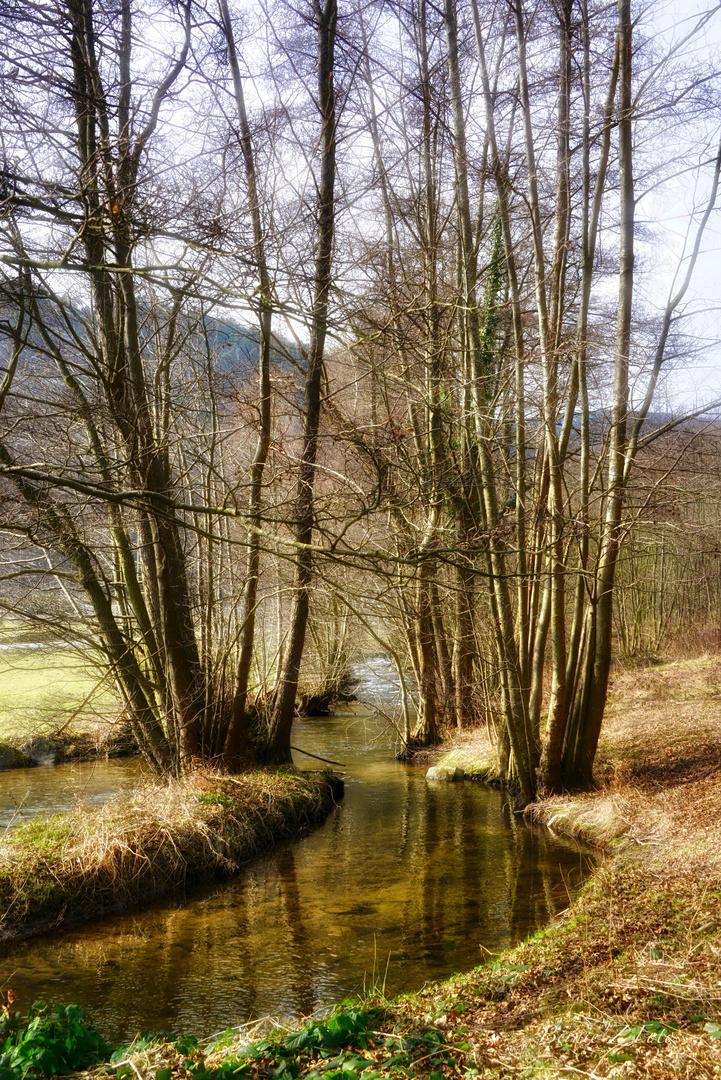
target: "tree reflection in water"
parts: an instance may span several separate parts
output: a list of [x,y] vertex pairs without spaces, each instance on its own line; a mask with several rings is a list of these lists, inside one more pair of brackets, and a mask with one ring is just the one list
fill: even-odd
[[25,1007],[38,996],[87,1006],[108,1035],[114,1039],[132,1036],[139,1030],[168,1029],[205,1035],[253,1017],[308,1014],[325,1001],[334,1002],[387,974],[387,993],[417,988],[429,980],[472,968],[487,955],[522,939],[568,904],[567,888],[577,887],[589,868],[589,856],[543,832],[530,830],[512,811],[505,795],[473,783],[426,784],[424,771],[393,761],[388,742],[366,742],[374,723],[350,724],[347,716],[303,722],[298,744],[349,764],[345,799],[321,829],[258,860],[233,880],[157,903],[150,909],[3,949],[2,970],[9,973]]

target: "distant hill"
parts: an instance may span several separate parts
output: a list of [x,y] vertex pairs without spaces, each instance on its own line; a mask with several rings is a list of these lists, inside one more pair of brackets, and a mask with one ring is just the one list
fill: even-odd
[[[236,323],[234,320],[209,317],[206,321],[206,334],[215,354],[215,362],[216,370],[225,374],[248,375],[257,370],[258,358],[259,330]],[[290,372],[305,368],[305,359],[296,345],[280,340],[271,347],[271,365],[277,370]]]
[[[242,381],[253,376],[257,370],[258,356],[259,330],[239,323],[232,319],[207,316],[204,329],[216,372]],[[86,309],[63,305],[62,310],[49,301],[40,303],[46,325],[62,349],[73,347],[72,334],[77,335],[77,340],[87,342],[88,334],[87,327],[92,326],[92,314]],[[285,341],[277,341],[271,349],[271,365],[278,373],[289,373],[304,370],[305,360],[298,346]],[[16,316],[14,309],[9,304],[0,304],[0,366],[4,366],[9,359],[12,349],[12,334]],[[35,331],[30,334],[27,345],[36,365],[44,348],[39,333]],[[154,320],[148,318],[148,311],[139,310],[141,326],[141,336],[150,342],[154,329]],[[202,342],[202,325],[188,319],[186,326],[189,336],[198,335]],[[33,344],[37,345],[38,353],[33,352]],[[200,344],[201,352],[205,350],[205,343]]]

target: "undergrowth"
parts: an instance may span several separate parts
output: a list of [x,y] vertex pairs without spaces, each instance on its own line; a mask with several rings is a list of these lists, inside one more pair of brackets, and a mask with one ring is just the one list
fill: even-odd
[[106,1059],[110,1053],[110,1049],[83,1009],[74,1005],[48,1004],[40,1000],[33,1005],[25,1019],[20,1012],[12,1012],[13,994],[11,990],[2,1004],[0,1019],[0,1080],[39,1080],[44,1077],[65,1074],[88,1067]]
[[151,1074],[158,1080],[228,1080],[233,1076],[249,1080],[318,1080],[374,1080],[420,1076],[441,1080],[453,1060],[453,1047],[440,1030],[426,1025],[423,1030],[395,1032],[388,1027],[386,1009],[348,1000],[323,1017],[309,1019],[303,1027],[290,1033],[277,1027],[254,1037],[232,1028],[205,1045],[192,1037],[176,1039],[172,1036],[157,1039],[145,1035],[131,1045],[115,1051],[104,1069],[98,1071],[116,1080],[132,1080]]
[[85,1012],[77,1006],[49,1005],[41,1001],[32,1006],[27,1018],[7,1009],[0,1023],[0,1080],[36,1080],[102,1065],[94,1074],[114,1080],[134,1080],[150,1073],[158,1080],[230,1080],[234,1077],[261,1080],[268,1078],[344,1080],[378,1080],[382,1077],[426,1076],[439,1079],[445,1074],[440,1070],[451,1062],[454,1049],[440,1030],[427,1026],[423,1031],[394,1033],[383,1028],[386,1017],[383,1009],[361,1007],[359,1003],[347,1002],[322,1018],[314,1018],[299,1030],[289,1034],[277,1029],[250,1040],[231,1029],[203,1045],[193,1036],[178,1037],[167,1033],[142,1033],[129,1045],[111,1051]]

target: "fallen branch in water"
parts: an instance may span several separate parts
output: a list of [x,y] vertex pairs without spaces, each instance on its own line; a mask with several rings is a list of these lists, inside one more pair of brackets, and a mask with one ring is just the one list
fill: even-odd
[[345,768],[345,764],[321,756],[307,751],[292,745],[291,746],[292,750],[328,764],[330,764]]

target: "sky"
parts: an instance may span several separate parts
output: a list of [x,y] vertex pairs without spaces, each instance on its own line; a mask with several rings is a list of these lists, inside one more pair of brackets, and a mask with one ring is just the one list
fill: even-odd
[[[688,315],[679,323],[703,352],[677,361],[666,380],[666,396],[676,405],[691,408],[700,403],[721,398],[721,196],[720,192],[716,208],[712,211],[704,236],[699,257],[684,305]],[[640,289],[657,308],[666,300],[673,280],[678,284],[683,278],[687,262],[679,263],[679,257],[689,250],[689,214],[695,207],[697,224],[700,208],[707,204],[713,167],[708,164],[700,179],[692,173],[680,177],[660,194],[650,193],[638,205],[638,218],[652,223],[655,239],[653,250],[646,252],[640,244],[640,254],[656,265],[648,280],[639,282]],[[650,2],[643,10],[642,19],[646,26],[655,28],[668,47],[691,29],[707,14],[711,16],[694,39],[693,51],[699,59],[707,58],[717,66],[721,48],[721,6],[697,0],[671,0],[667,3]],[[697,160],[699,145],[711,143],[715,152],[721,132],[721,110],[716,110],[705,129],[688,129],[688,165]],[[663,407],[663,395],[658,404]]]

